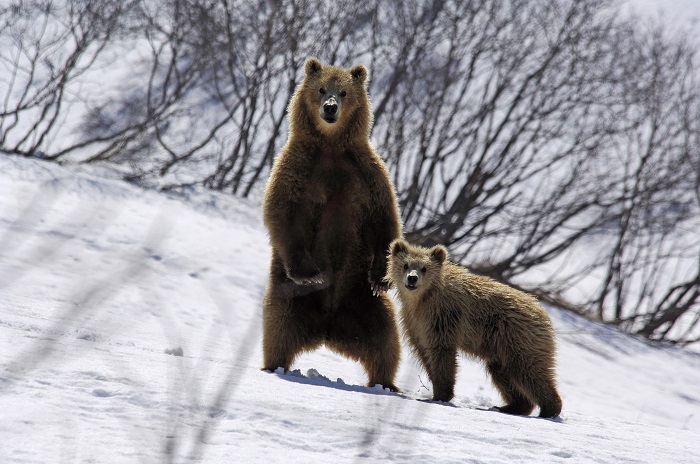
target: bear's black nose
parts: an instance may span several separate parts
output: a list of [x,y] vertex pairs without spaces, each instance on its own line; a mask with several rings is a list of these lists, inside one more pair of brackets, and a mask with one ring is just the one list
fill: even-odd
[[334,103],[325,103],[323,107],[323,108],[325,115],[329,116],[333,116],[337,113],[338,105]]
[[415,275],[411,275],[407,276],[407,282],[410,284],[415,285],[418,279],[419,278]]

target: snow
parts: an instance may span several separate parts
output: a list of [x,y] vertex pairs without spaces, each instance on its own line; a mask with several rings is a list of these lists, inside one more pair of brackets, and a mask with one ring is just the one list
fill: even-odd
[[677,0],[670,2],[663,0],[626,0],[623,5],[632,11],[649,17],[661,19],[666,22],[669,26],[681,29],[688,29],[696,27],[700,21],[700,3],[696,0]]
[[261,301],[266,283],[269,254],[267,238],[257,203],[208,192],[188,191],[184,196],[170,196],[113,180],[108,169],[70,167],[16,157],[0,156],[0,463],[224,462],[228,463],[311,462],[433,463],[466,462],[697,462],[700,448],[700,355],[676,348],[649,346],[642,341],[564,311],[549,308],[559,341],[559,381],[565,409],[557,420],[508,416],[488,409],[501,402],[479,362],[461,358],[455,399],[450,405],[416,400],[430,398],[430,382],[405,349],[396,382],[403,394],[365,385],[366,378],[361,366],[324,349],[300,356],[291,372],[261,372]]

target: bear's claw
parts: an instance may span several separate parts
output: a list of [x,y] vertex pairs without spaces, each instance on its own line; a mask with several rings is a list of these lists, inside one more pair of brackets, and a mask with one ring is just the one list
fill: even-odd
[[293,282],[298,285],[310,286],[315,285],[322,285],[324,282],[323,276],[320,274],[310,277],[302,278],[298,278],[290,277]]
[[382,282],[380,283],[371,283],[371,287],[373,296],[378,297],[383,293],[387,292],[388,291],[388,287],[389,286]]
[[373,296],[378,297],[383,293],[387,292],[390,286],[388,281],[382,276],[385,275],[381,273],[382,277],[375,277],[378,275],[370,271],[368,274],[368,280],[370,284]]

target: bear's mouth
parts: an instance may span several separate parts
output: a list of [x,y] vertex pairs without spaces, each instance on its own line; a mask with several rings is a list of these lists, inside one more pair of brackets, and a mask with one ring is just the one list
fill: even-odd
[[410,283],[405,283],[405,287],[410,290],[416,290],[418,285]]
[[328,115],[326,115],[321,118],[327,123],[332,124],[333,124],[337,122],[337,117]]

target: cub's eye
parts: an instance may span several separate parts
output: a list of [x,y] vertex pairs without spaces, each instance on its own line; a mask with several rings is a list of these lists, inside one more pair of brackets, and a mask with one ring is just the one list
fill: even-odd
[[404,270],[407,270],[408,269],[408,265],[406,264],[404,264],[403,267]]
[[425,274],[427,271],[426,267],[424,267],[421,269],[421,273]]
[[341,97],[346,97],[347,93],[346,91],[341,91],[340,94]]
[[319,91],[321,95],[326,94],[326,90],[324,88],[320,88]]

